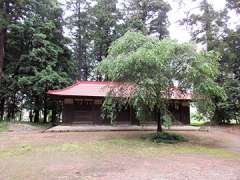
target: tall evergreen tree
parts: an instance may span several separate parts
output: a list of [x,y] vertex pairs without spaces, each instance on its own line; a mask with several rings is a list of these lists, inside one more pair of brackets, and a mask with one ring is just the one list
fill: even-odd
[[27,0],[1,0],[0,3],[0,79],[2,78],[3,74],[4,63],[5,55],[6,38],[7,32],[7,28],[9,24],[13,23],[21,18],[23,14],[23,10],[22,9]]
[[222,114],[220,122],[230,122],[231,118],[237,120],[239,124],[240,122],[240,58],[239,60],[240,54],[240,28],[236,29],[238,30],[229,30],[228,32],[220,43],[221,45],[219,48],[219,52],[220,52],[222,56],[221,67],[223,79],[222,84],[226,92],[228,98],[226,101],[218,103],[218,106],[221,111]]
[[94,6],[92,10],[92,14],[95,20],[94,23],[94,32],[93,36],[94,44],[94,50],[95,58],[97,62],[101,62],[103,57],[106,57],[108,53],[108,49],[113,41],[117,39],[117,24],[119,17],[119,12],[117,8],[117,0],[96,0],[96,4]]
[[72,45],[73,45],[74,58],[76,59],[78,65],[77,74],[78,79],[86,80],[89,78],[93,78],[90,73],[97,63],[101,61],[103,57],[107,56],[108,49],[111,43],[118,37],[123,34],[118,32],[118,24],[120,15],[117,6],[117,0],[97,0],[92,2],[80,0],[69,0],[67,4],[68,4],[68,9],[72,9],[72,14],[67,18],[68,26],[71,30],[71,33],[73,41]]
[[204,46],[205,46],[207,51],[213,50],[217,43],[215,40],[219,39],[221,34],[223,33],[226,28],[227,22],[226,24],[227,20],[226,11],[215,11],[212,5],[206,0],[200,0],[198,8],[197,9],[201,12],[194,13],[194,11],[191,11],[187,13],[187,17],[182,20],[181,23],[183,25],[187,25],[191,30],[191,34],[192,38],[196,43],[200,43]]
[[[229,123],[233,118],[240,124],[240,68],[239,70],[240,64],[239,55],[240,49],[239,50],[240,44],[240,24],[237,24],[236,29],[232,29],[228,28],[225,33],[223,37],[219,42],[217,47],[222,56],[221,63],[221,81],[227,95],[227,100],[223,102],[221,101],[216,104],[220,110],[221,114],[221,119],[218,120],[219,123]],[[240,12],[240,4],[235,0],[228,0],[226,6],[226,11],[235,10],[238,15]]]
[[214,123],[223,123],[230,122],[230,119],[238,119],[240,115],[237,115],[239,111],[239,85],[237,75],[236,73],[239,66],[237,57],[238,45],[239,40],[238,37],[238,31],[232,30],[228,27],[229,18],[228,15],[228,9],[234,9],[238,12],[237,2],[235,0],[231,0],[227,1],[227,6],[224,10],[218,11],[214,10],[213,6],[206,0],[201,0],[199,7],[200,13],[194,13],[190,12],[188,15],[181,23],[190,26],[191,30],[192,39],[198,43],[200,43],[205,46],[207,51],[215,50],[219,52],[221,56],[220,63],[220,73],[216,81],[216,82],[226,90],[227,100],[224,101],[214,96],[212,97],[215,105],[215,109],[213,110],[212,119]]
[[6,21],[4,17],[4,14],[3,14],[5,10],[5,7],[3,2],[0,2],[0,12],[3,12],[0,15],[1,22],[0,27],[0,78],[2,77],[3,73],[3,68],[5,52],[4,43],[6,30],[5,30],[6,28],[5,27]]
[[20,20],[23,16],[25,11],[24,10],[25,5],[27,1],[28,0],[1,0],[0,3],[0,86],[1,84],[0,93],[0,119],[2,119],[4,114],[4,107],[6,99],[4,90],[3,89],[3,81],[6,81],[2,78],[4,78],[3,73],[4,75],[4,66],[6,66],[6,61],[5,63],[6,58],[6,54],[7,38],[8,27],[12,24],[16,23],[15,22]]
[[32,0],[25,5],[26,10],[24,18],[8,26],[6,60],[5,72],[7,77],[2,82],[1,90],[8,99],[8,105],[7,103],[9,118],[13,119],[17,111],[18,105],[24,105],[24,107],[31,110],[30,112],[35,111],[33,113],[35,122],[38,122],[40,118],[40,111],[43,111],[44,117],[44,121],[46,123],[49,106],[49,101],[45,93],[50,89],[60,88],[72,82],[70,78],[72,70],[70,52],[67,46],[68,40],[63,35],[63,27],[62,10],[57,1],[45,0],[36,1]]
[[93,61],[92,51],[91,36],[92,31],[93,19],[90,13],[90,11],[91,7],[89,2],[84,0],[71,0],[67,2],[67,9],[71,10],[71,15],[67,17],[67,25],[70,30],[71,30],[71,34],[73,41],[72,45],[74,54],[74,58],[76,62],[77,66],[77,79],[82,80],[86,80],[88,79]]
[[168,36],[169,32],[168,31],[168,27],[169,23],[167,14],[170,10],[171,8],[169,4],[163,0],[128,0],[127,2],[126,0],[124,5],[127,12],[125,14],[126,24],[128,28],[133,29],[144,32],[146,34],[156,34],[159,39],[163,39],[164,37]]
[[[201,0],[196,2],[200,5],[194,9],[198,9],[198,11],[193,11],[187,12],[187,17],[182,20],[181,23],[182,25],[186,25],[191,28],[191,32],[192,40],[199,44],[200,44],[204,47],[206,51],[210,51],[215,49],[219,42],[219,40],[224,33],[226,29],[226,19],[227,21],[226,11],[215,11],[212,5],[206,0]],[[215,105],[215,109],[211,111],[213,111],[211,116],[212,120],[217,121],[221,115],[221,111],[218,105],[218,103],[223,100],[216,97],[212,97]],[[220,74],[219,77],[217,81],[219,84],[222,82],[222,78]],[[201,106],[199,106],[199,110],[201,111]]]

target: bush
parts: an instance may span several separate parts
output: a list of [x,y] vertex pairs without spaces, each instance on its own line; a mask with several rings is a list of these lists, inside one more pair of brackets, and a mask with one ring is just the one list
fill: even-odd
[[163,116],[163,126],[169,129],[170,129],[170,128],[172,125],[172,117],[168,114],[167,114]]
[[166,143],[171,144],[180,142],[184,142],[188,140],[187,139],[180,135],[170,133],[162,132],[163,133],[158,133],[152,136],[151,140],[156,143]]
[[201,121],[206,121],[206,118],[203,114],[199,113],[194,113],[191,117],[192,120],[194,121],[203,122]]

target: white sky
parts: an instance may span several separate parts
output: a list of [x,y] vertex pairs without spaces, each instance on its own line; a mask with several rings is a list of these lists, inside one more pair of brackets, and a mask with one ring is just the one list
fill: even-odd
[[[180,42],[188,42],[190,39],[190,34],[188,29],[184,26],[179,25],[179,20],[183,19],[185,16],[185,12],[186,12],[196,7],[198,2],[194,2],[191,0],[165,0],[171,5],[172,9],[169,13],[168,15],[170,23],[169,31],[170,33],[170,38],[178,40]],[[207,2],[211,3],[216,10],[220,10],[224,8],[225,4],[225,0],[210,0]],[[239,23],[239,18],[233,13],[231,13],[232,21],[232,26],[234,26],[238,21]],[[60,2],[64,4],[66,0],[59,0]],[[66,9],[65,14],[68,14],[67,10]],[[125,0],[121,0],[119,1],[123,1]]]
[[[180,5],[179,2],[181,0],[168,0],[172,7],[172,9],[169,13],[169,20],[171,24],[169,28],[171,38],[176,39],[181,42],[186,42],[190,40],[190,34],[188,29],[187,28],[187,27],[179,25],[178,21],[184,18],[185,17],[185,13],[192,9],[193,9],[198,6],[197,2],[193,3],[192,0],[182,0],[182,2]],[[224,8],[225,4],[225,0],[209,0],[209,4],[210,2],[214,7],[216,10],[220,10]]]

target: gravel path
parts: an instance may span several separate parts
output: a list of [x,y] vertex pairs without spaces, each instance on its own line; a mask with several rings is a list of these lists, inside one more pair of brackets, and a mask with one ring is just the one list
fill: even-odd
[[209,132],[186,132],[182,133],[191,136],[203,138],[203,144],[206,145],[206,144],[210,146],[217,147],[233,151],[234,152],[240,152],[240,127],[224,127],[226,128],[218,127],[211,127],[209,130]]
[[211,128],[209,132],[188,131],[182,132],[177,132],[190,138],[190,142],[174,145],[167,145],[143,144],[139,138],[153,132],[130,131],[132,132],[88,132],[54,133],[41,133],[40,129],[30,129],[21,130],[21,128],[14,132],[0,133],[0,179],[7,180],[33,180],[131,180],[201,180],[205,179],[212,180],[240,180],[240,138],[239,128],[215,128]]

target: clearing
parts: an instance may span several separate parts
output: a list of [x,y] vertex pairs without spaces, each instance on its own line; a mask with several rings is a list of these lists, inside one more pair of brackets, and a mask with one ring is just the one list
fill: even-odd
[[187,179],[232,180],[240,180],[240,128],[213,128],[208,132],[175,132],[186,136],[189,140],[189,142],[174,144],[155,144],[143,138],[153,132],[133,132],[87,132],[65,133],[42,133],[42,127],[36,128],[30,128],[25,125],[22,131],[19,125],[10,127],[11,132],[4,132],[0,133],[0,179],[9,180],[22,179],[26,180],[30,179],[39,180],[121,180],[145,180],[178,179],[183,180]]

